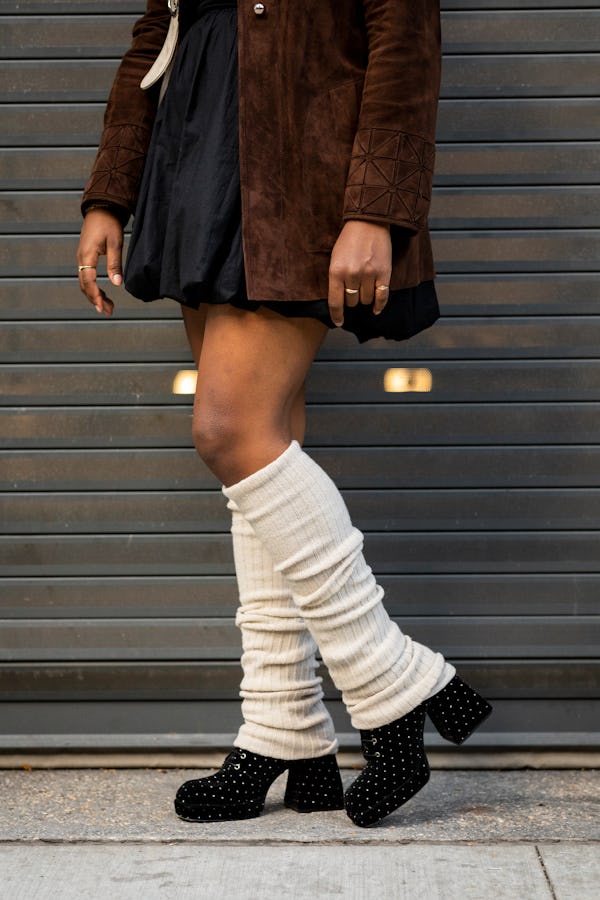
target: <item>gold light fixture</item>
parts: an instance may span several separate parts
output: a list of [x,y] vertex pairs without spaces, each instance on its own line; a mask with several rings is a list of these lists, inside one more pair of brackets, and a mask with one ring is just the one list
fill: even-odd
[[426,368],[390,368],[385,371],[384,378],[384,388],[385,392],[430,392],[432,389],[432,374],[430,370]]
[[176,375],[173,381],[172,389],[172,393],[181,395],[188,394],[195,394],[197,378],[197,370],[180,370]]

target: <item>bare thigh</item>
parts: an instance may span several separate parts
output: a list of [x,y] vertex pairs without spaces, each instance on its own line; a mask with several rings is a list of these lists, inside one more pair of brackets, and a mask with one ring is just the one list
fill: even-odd
[[259,469],[280,455],[294,437],[302,443],[304,431],[304,383],[311,364],[328,331],[327,326],[311,317],[286,317],[265,308],[254,311],[241,310],[229,305],[207,305],[201,314],[183,307],[186,329],[198,367],[198,379],[194,406],[193,435],[196,448],[207,465],[224,484],[229,485]]
[[196,367],[197,369],[199,364],[205,328],[207,308],[207,304],[202,304],[200,309],[196,310],[189,307],[181,306],[182,315],[187,336],[193,356]]

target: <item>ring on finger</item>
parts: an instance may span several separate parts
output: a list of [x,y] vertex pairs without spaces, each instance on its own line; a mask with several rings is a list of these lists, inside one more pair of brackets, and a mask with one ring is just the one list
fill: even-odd
[[78,271],[80,272],[86,269],[94,269],[98,268],[94,265],[90,265],[86,264],[84,265],[78,265]]
[[345,293],[350,294],[357,294],[359,293],[359,289],[357,289],[345,288]]
[[389,289],[389,285],[381,284],[382,285],[377,285],[375,289],[378,290],[387,290]]

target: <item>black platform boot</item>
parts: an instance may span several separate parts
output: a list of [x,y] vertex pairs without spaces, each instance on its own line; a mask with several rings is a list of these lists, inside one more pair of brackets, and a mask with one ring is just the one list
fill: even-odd
[[426,713],[443,737],[455,743],[462,743],[492,712],[492,706],[456,675],[443,689],[406,715],[389,724],[370,730],[361,730],[362,752],[368,764],[345,794],[345,806],[348,815],[357,826],[366,827],[374,824],[398,808],[418,792],[429,780],[430,771],[423,742],[423,733]]
[[289,761],[267,757],[236,747],[227,756],[218,772],[213,775],[185,782],[179,789],[174,802],[176,814],[187,821],[220,821],[245,819],[259,816],[263,809],[268,789],[278,776],[288,769],[288,778],[284,801],[286,806],[299,812],[324,811],[344,808],[343,789],[336,757],[332,754],[312,759]]

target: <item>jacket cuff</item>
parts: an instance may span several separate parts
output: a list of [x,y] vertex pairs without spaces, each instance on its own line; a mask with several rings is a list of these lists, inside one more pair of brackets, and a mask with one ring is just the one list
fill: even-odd
[[82,212],[92,200],[105,200],[125,209],[130,215],[135,209],[143,167],[151,133],[146,128],[124,124],[110,126],[105,129],[93,170],[82,197]]
[[400,225],[416,232],[426,227],[430,203],[435,154],[435,145],[419,136],[389,129],[373,127],[359,129],[354,140],[344,199],[343,219],[360,218]]

